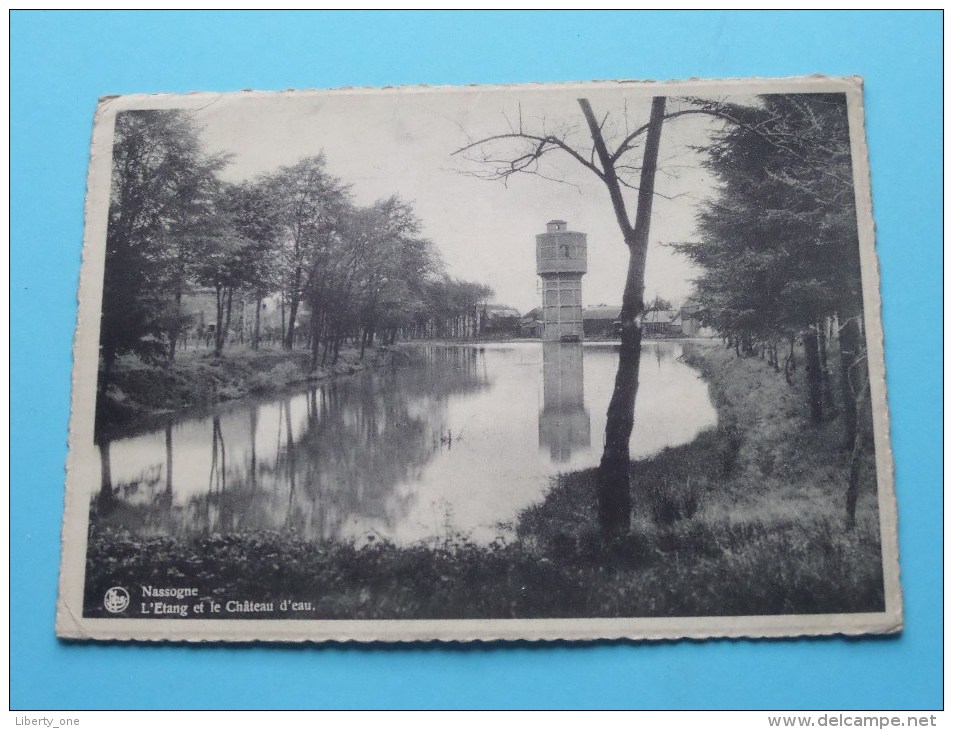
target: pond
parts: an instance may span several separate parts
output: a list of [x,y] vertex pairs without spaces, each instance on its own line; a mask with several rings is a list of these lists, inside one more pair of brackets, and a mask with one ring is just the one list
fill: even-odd
[[[206,416],[172,418],[164,428],[100,446],[100,474],[91,476],[91,499],[114,494],[98,520],[140,534],[198,534],[244,530],[275,530],[313,539],[387,539],[399,544],[441,540],[461,533],[480,543],[508,534],[519,511],[543,498],[554,475],[597,465],[601,454],[606,412],[617,363],[617,344],[519,343],[405,346],[407,363],[332,380],[277,397],[225,404]],[[632,459],[644,458],[668,446],[685,443],[716,424],[716,412],[701,374],[682,362],[680,342],[645,342],[642,348],[640,381],[631,446]]]

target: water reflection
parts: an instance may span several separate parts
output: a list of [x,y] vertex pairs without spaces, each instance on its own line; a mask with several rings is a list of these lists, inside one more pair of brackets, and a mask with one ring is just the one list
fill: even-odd
[[[95,520],[141,534],[197,534],[252,529],[276,530],[315,539],[364,539],[372,535],[406,543],[463,532],[478,540],[490,540],[502,531],[498,523],[513,519],[521,509],[542,497],[554,473],[598,464],[617,354],[612,345],[527,344],[410,347],[411,361],[396,368],[341,379],[269,400],[247,401],[219,408],[208,416],[173,420],[153,432],[103,443],[99,448],[98,488],[91,495]],[[672,343],[648,343],[643,350],[642,375],[632,447],[633,459],[655,452],[667,445],[686,442],[715,422],[715,413],[700,375],[676,359],[681,347]]]
[[567,462],[575,451],[589,447],[591,442],[589,413],[585,407],[583,345],[579,343],[543,342],[542,346],[543,352],[543,407],[539,414],[539,443],[541,447],[548,447],[552,460],[562,463]]

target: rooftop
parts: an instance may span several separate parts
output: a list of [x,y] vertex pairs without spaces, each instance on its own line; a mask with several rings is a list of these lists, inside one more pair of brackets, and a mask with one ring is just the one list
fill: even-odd
[[600,305],[587,307],[583,308],[583,318],[591,320],[614,320],[618,319],[621,312],[621,306],[612,306]]

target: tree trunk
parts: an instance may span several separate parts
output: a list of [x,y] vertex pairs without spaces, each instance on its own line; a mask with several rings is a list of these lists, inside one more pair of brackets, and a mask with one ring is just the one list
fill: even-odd
[[343,338],[343,334],[335,334],[333,345],[332,361],[331,363],[332,367],[337,364],[339,357],[340,349],[342,342]]
[[321,326],[323,321],[321,313],[312,309],[310,342],[311,348],[311,370],[316,371],[318,366],[320,346],[321,342]]
[[223,346],[222,336],[224,317],[224,299],[221,286],[216,286],[216,328],[214,340],[214,353],[217,357],[221,355]]
[[180,287],[177,287],[174,299],[175,304],[174,309],[172,326],[170,332],[169,356],[167,360],[171,363],[174,362],[179,335],[179,331],[181,312],[181,304],[182,292]]
[[281,304],[280,308],[281,314],[281,333],[280,335],[282,344],[284,343],[286,335],[286,320],[285,297],[283,293],[281,295]]
[[299,295],[302,271],[300,264],[295,270],[293,285],[289,306],[287,330],[285,336],[284,345],[285,349],[291,350],[293,348],[295,335],[295,324],[299,303],[300,295]]
[[299,302],[296,296],[291,299],[289,304],[287,328],[283,345],[285,349],[292,350],[294,345],[295,331],[295,324]]
[[823,389],[821,379],[821,368],[818,347],[818,338],[817,333],[813,328],[803,333],[803,344],[805,351],[805,369],[808,394],[808,402],[811,421],[816,424],[820,423],[823,418]]
[[222,334],[222,345],[223,349],[227,342],[231,324],[231,319],[233,299],[233,288],[229,286],[227,294],[226,310],[224,328]]
[[789,352],[786,356],[784,363],[783,369],[786,382],[790,385],[793,385],[794,381],[793,377],[796,370],[796,364],[794,347],[796,338],[792,337],[789,340]]
[[102,436],[101,431],[106,420],[105,415],[107,407],[107,396],[108,388],[111,383],[113,370],[115,362],[115,351],[111,349],[107,350],[104,349],[102,360],[102,365],[98,373],[96,411],[96,416],[94,420],[94,442],[98,444]]
[[852,447],[848,487],[846,495],[846,527],[849,531],[855,526],[856,518],[856,506],[859,490],[859,478],[860,462],[864,444],[863,429],[858,421],[863,410],[863,403],[869,393],[869,380],[866,380],[854,404],[855,419],[854,436]]
[[631,520],[631,489],[629,475],[630,461],[629,442],[634,423],[634,406],[639,384],[639,369],[641,349],[642,329],[638,321],[629,321],[622,328],[618,367],[613,392],[608,409],[604,449],[598,472],[598,506],[600,527],[607,537],[626,533],[629,529]]
[[217,288],[217,321],[215,337],[215,356],[221,356],[226,342],[230,325],[232,302],[232,288],[228,286],[224,292]]
[[824,408],[829,412],[833,407],[833,394],[831,384],[830,373],[828,365],[827,319],[825,318],[817,323],[819,355],[821,371],[820,371],[822,387],[823,400]]
[[634,407],[639,384],[639,368],[642,334],[640,316],[643,310],[644,278],[658,155],[665,110],[665,97],[654,97],[645,144],[634,226],[630,229],[620,185],[597,120],[587,100],[579,100],[604,172],[604,176],[619,226],[629,250],[629,261],[620,317],[621,325],[621,342],[619,352],[619,363],[612,396],[608,407],[604,449],[599,468],[597,489],[599,521],[605,539],[611,539],[628,533],[631,522],[630,452],[629,443],[634,423]]
[[260,315],[263,297],[262,297],[260,292],[256,298],[256,309],[252,342],[252,350],[259,350],[260,340]]
[[840,375],[841,399],[843,404],[844,448],[850,448],[854,445],[857,419],[856,407],[857,391],[852,382],[851,369],[858,357],[860,350],[860,341],[858,321],[856,317],[848,317],[843,322],[841,326],[838,339],[840,355]]

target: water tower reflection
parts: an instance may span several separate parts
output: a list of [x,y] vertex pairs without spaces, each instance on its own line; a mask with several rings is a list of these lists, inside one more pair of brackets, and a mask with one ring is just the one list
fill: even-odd
[[539,446],[549,448],[552,459],[557,462],[568,462],[574,452],[590,447],[590,417],[584,403],[583,347],[582,343],[554,342],[543,342],[543,407],[539,414]]

